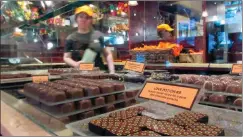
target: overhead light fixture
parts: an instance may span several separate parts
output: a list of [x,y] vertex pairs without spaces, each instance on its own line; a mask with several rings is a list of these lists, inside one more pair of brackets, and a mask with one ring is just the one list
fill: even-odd
[[17,27],[15,28],[15,32],[22,32],[22,29],[21,29]]
[[53,44],[52,42],[48,42],[47,44],[47,48],[48,50],[52,49],[54,45]]
[[137,6],[138,4],[138,2],[136,1],[128,1],[128,5],[131,6]]
[[217,21],[218,20],[218,16],[213,16],[213,21]]
[[209,16],[208,15],[208,12],[206,10],[202,12],[202,16],[205,17]]
[[221,25],[225,24],[225,20],[221,20],[220,23]]
[[136,36],[139,36],[139,33],[135,33]]
[[214,2],[215,5],[218,3]]
[[134,13],[134,16],[136,16],[136,13]]
[[3,3],[7,3],[9,1],[2,1]]
[[49,7],[53,5],[53,2],[51,1],[45,1],[45,4]]
[[95,6],[93,4],[89,4],[89,7],[94,8]]
[[35,38],[33,41],[34,41],[35,43],[39,41]]

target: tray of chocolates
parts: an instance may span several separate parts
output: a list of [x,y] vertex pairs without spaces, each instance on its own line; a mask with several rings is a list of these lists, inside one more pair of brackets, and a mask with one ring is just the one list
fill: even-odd
[[[151,101],[147,101],[133,106],[112,112],[93,117],[68,124],[65,126],[78,135],[87,136],[107,136],[111,135],[128,136],[145,136],[149,135],[160,136],[231,136],[242,135],[242,132],[240,128],[236,128],[232,122],[235,117],[241,115],[241,113],[233,111],[221,109],[197,104],[194,107],[192,111],[186,111],[180,108],[172,107],[174,106],[168,107],[170,106],[164,104],[160,104],[164,111],[175,114],[170,118],[162,120],[154,119],[150,117],[142,115],[144,110],[149,111],[151,105]],[[240,123],[242,126],[242,121]],[[223,115],[224,117],[220,116]]]
[[[137,101],[134,102],[135,99],[133,98],[128,98],[121,100],[116,100],[110,103],[100,104],[99,105],[95,104],[94,105],[95,99],[91,99],[83,100],[75,102],[71,102],[54,106],[47,106],[35,101],[30,99],[31,98],[27,98],[26,101],[26,102],[31,104],[36,108],[45,113],[51,116],[56,118],[60,118],[67,117],[83,113],[91,111],[98,109],[102,109],[104,113],[105,112],[109,112],[115,110],[114,105],[118,106],[117,107],[117,108],[121,108],[129,106],[132,104],[133,104]],[[31,103],[31,102],[35,102],[36,103]],[[112,107],[113,105],[113,109]]]
[[[24,95],[29,98],[31,98],[45,105],[49,106],[53,106],[72,102],[90,99],[100,97],[111,95],[126,93],[128,97],[134,97],[139,89],[141,88],[141,85],[133,83],[125,82],[120,82],[112,80],[95,80],[80,78],[71,78],[73,79],[57,80],[59,81],[49,82],[45,82],[37,84],[35,83],[29,83],[24,86]],[[122,95],[121,95],[117,97],[111,96],[105,98],[109,98],[107,102],[113,102],[111,101],[115,98],[123,98]]]

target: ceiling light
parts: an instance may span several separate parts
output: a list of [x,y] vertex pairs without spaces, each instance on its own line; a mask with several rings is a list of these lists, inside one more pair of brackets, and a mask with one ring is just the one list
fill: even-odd
[[225,24],[225,20],[222,20],[221,19],[220,24],[224,25],[222,24]]
[[15,28],[15,32],[22,32],[22,29],[21,29],[17,27]]
[[48,42],[47,44],[47,48],[48,50],[52,49],[54,45],[53,44],[52,42]]
[[51,1],[45,1],[45,4],[49,7],[53,5],[53,2]]
[[134,13],[134,16],[136,16],[136,13]]
[[139,36],[139,33],[134,34],[137,36]]
[[208,12],[206,10],[202,12],[202,16],[205,17],[209,16],[208,15]]
[[215,5],[218,3],[214,2]]
[[137,6],[138,4],[138,2],[136,1],[129,1],[128,4],[130,6]]
[[213,16],[213,21],[217,21],[218,20],[218,16]]
[[35,38],[33,41],[34,41],[35,43],[39,41]]
[[89,7],[94,8],[95,6],[93,4],[89,4]]

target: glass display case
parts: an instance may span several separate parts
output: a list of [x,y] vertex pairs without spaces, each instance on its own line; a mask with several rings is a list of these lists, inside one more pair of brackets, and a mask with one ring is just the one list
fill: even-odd
[[[210,106],[210,114],[216,122],[230,121],[237,124],[237,130],[234,126],[226,124],[228,129],[230,126],[230,134],[235,130],[238,136],[238,127],[242,127],[242,119],[238,123],[233,119],[224,120],[233,115],[239,115],[242,111],[242,93],[240,93],[242,81],[240,76],[231,75],[231,69],[233,64],[242,64],[242,0],[200,1],[88,1],[67,0],[69,1],[1,1],[1,43],[0,47],[1,81],[1,101],[8,107],[19,113],[49,134],[61,136],[66,135],[68,136],[75,135],[67,126],[80,124],[81,118],[73,113],[69,116],[58,118],[51,115],[48,111],[43,110],[45,103],[27,96],[24,92],[24,85],[33,82],[32,76],[48,76],[48,81],[55,84],[49,84],[52,86],[58,83],[62,87],[70,80],[72,76],[79,76],[77,81],[82,82],[83,78],[90,78],[99,82],[92,84],[92,80],[85,83],[78,83],[81,85],[89,84],[93,86],[99,84],[100,78],[116,80],[114,83],[105,81],[113,86],[118,81],[124,84],[127,82],[138,85],[139,89],[134,90],[134,97],[136,96],[146,80],[165,81],[171,83],[181,83],[190,86],[195,85],[206,92],[199,104],[195,104],[196,110],[208,113],[207,106]],[[94,13],[92,20],[92,28],[102,33],[102,39],[105,44],[111,51],[116,72],[115,76],[107,74],[95,76],[96,73],[104,72],[98,68],[94,68],[93,72],[87,71],[82,71],[77,68],[73,68],[66,64],[63,58],[65,51],[65,46],[68,40],[68,36],[79,29],[75,17],[75,9],[84,5],[90,7]],[[131,72],[122,68],[127,61],[144,63],[144,73]],[[213,94],[217,94],[221,97],[214,99],[217,103],[209,101],[209,97]],[[104,56],[100,55],[105,66],[106,73],[108,66]],[[162,104],[171,111],[176,111],[177,108],[171,108],[166,104]],[[213,111],[217,111],[221,112],[217,116],[213,115]],[[90,119],[83,118],[86,126]],[[78,85],[73,80],[71,85]],[[102,97],[99,95],[91,96],[97,98]],[[142,106],[137,99],[137,106]],[[105,97],[112,93],[104,93]],[[76,99],[72,102],[77,102],[82,100]],[[117,91],[113,93],[121,93],[124,91]],[[63,104],[71,102],[65,100]],[[226,126],[223,122],[218,124]],[[85,132],[87,127],[82,127]],[[54,82],[58,80],[64,83]],[[130,102],[135,103],[132,98]],[[219,121],[219,117],[224,117]],[[227,103],[219,103],[222,101]],[[108,89],[110,85],[106,86]]]

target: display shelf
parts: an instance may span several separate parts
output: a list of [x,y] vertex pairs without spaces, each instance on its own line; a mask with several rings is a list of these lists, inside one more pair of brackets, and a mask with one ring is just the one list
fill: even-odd
[[[234,125],[238,127],[241,126],[243,122],[242,123],[241,113],[239,112],[228,110],[217,108],[212,107],[208,106],[204,106],[199,104],[195,104],[192,111],[204,113],[208,115],[209,117],[209,124],[217,125],[218,126],[222,128],[224,128],[226,137],[227,136],[237,136],[242,135],[242,129],[236,128],[234,130],[229,126]],[[106,113],[101,115],[82,120],[71,123],[66,125],[66,127],[73,131],[75,133],[82,136],[97,136],[97,134],[92,133],[88,128],[88,124],[91,120],[96,119],[101,117],[105,117],[109,115],[109,113]],[[153,104],[161,108],[161,111],[165,112],[167,112],[163,114],[172,114],[174,115],[185,110],[164,104],[160,103],[156,103],[152,101],[148,101],[143,103],[141,103],[130,107],[142,106],[153,109],[151,107],[152,103]],[[226,117],[230,117],[233,116],[231,120],[224,118]],[[233,122],[236,121],[238,122]]]
[[63,113],[52,111],[54,109],[46,107],[45,107],[38,105],[34,105],[34,107],[35,107],[41,111],[53,117],[58,119],[60,118],[64,118],[70,116],[71,116],[85,112],[97,109],[111,105],[117,104],[120,103],[127,101],[133,100],[135,98],[127,98],[127,99],[115,101],[111,103],[108,103],[104,105],[95,106],[87,109],[78,110],[68,113]]
[[211,93],[216,94],[229,96],[238,97],[242,97],[242,94],[229,93],[225,92],[215,91],[211,91],[205,90],[205,93]]
[[242,109],[242,107],[233,105],[231,104],[224,104],[214,103],[205,101],[201,101],[198,103],[206,105],[210,105],[219,107],[230,108],[240,110]]
[[[1,84],[11,84],[15,83],[28,82],[32,81],[32,77],[28,77],[26,78],[22,78],[8,79],[1,79],[0,83],[1,81]],[[51,80],[54,80],[61,79],[61,76],[57,75],[53,75],[49,76],[50,81]]]
[[[44,104],[48,106],[53,106],[62,104],[72,102],[79,101],[83,100],[90,99],[103,96],[116,94],[126,92],[137,90],[140,90],[141,86],[140,84],[136,84],[127,82],[124,82],[125,86],[125,90],[112,92],[103,94],[99,94],[97,95],[84,97],[73,99],[69,99],[64,101],[56,102],[48,102],[43,99],[41,99],[36,96],[30,94],[26,92],[23,92],[23,94],[27,97],[31,98]],[[111,82],[110,80],[109,82]]]

